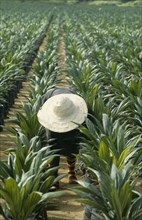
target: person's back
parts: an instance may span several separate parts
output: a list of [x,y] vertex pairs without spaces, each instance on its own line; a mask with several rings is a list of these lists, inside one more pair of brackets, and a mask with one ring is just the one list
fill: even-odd
[[[78,126],[83,123],[88,112],[86,104],[82,97],[76,95],[72,89],[68,88],[53,88],[46,93],[43,98],[43,108],[39,111],[38,115],[39,121],[46,129],[47,134],[47,138],[52,141],[50,142],[51,146],[51,150],[54,149],[59,149],[59,154],[67,157],[68,171],[69,183],[75,183],[77,179],[75,175],[75,165],[76,159],[75,154],[78,154],[79,150],[79,135],[80,137]],[[59,166],[60,157],[56,157],[51,163],[51,167]],[[54,174],[58,176],[58,173]]]

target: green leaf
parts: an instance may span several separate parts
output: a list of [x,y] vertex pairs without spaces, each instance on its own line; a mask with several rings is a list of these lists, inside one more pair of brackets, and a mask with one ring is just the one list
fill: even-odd
[[113,187],[111,193],[111,201],[108,202],[111,202],[112,207],[115,211],[116,217],[116,219],[121,220],[122,220],[122,215],[121,202],[120,201],[118,192],[115,187]]
[[52,192],[44,193],[42,197],[41,202],[44,202],[42,201],[46,202],[51,201],[51,200],[61,196],[66,196],[69,194],[67,192],[63,191],[55,191],[57,192]]
[[17,218],[18,214],[21,210],[22,206],[22,198],[20,192],[20,190],[17,183],[16,182],[13,178],[9,177],[9,178],[5,180],[4,187],[4,188],[0,190],[0,194],[4,200],[5,200],[9,207],[9,210],[15,220]]
[[121,170],[127,165],[127,163],[131,162],[131,164],[135,162],[133,161],[137,154],[140,149],[141,148],[132,148],[131,146],[129,147],[128,147],[123,151],[118,160],[117,163],[118,168]]
[[103,140],[100,142],[100,143],[98,152],[99,156],[102,160],[104,160],[109,163],[110,161],[110,151],[108,147]]
[[103,114],[102,123],[103,121],[103,126],[105,134],[109,134],[111,127],[111,125],[107,114]]
[[54,176],[49,176],[41,185],[39,188],[40,191],[44,193],[48,191],[52,185],[55,178]]
[[33,191],[24,202],[23,205],[24,215],[24,219],[25,219],[31,215],[34,209],[38,204],[42,197],[42,193],[34,191]]
[[128,182],[124,182],[126,183],[121,187],[120,194],[121,210],[122,209],[123,216],[127,216],[127,212],[128,212],[130,205],[131,207],[132,197],[132,191],[129,181],[126,181]]

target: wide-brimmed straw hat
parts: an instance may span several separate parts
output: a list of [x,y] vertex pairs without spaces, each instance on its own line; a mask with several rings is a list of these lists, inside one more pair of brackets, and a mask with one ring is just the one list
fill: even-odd
[[42,107],[39,111],[37,115],[40,123],[42,125],[46,128],[52,131],[60,133],[67,132],[72,130],[76,128],[85,121],[86,116],[87,118],[88,111],[86,103],[83,98],[77,95],[73,94],[59,94],[50,98],[44,103]]

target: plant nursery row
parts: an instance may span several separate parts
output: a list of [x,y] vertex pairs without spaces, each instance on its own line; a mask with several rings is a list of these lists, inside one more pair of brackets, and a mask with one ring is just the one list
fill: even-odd
[[[42,97],[49,89],[57,86],[60,82],[60,76],[65,76],[68,83],[74,91],[85,99],[89,112],[86,123],[78,128],[83,135],[80,139],[80,151],[77,156],[80,171],[83,177],[78,186],[71,189],[77,194],[85,208],[86,220],[90,220],[88,216],[92,215],[92,219],[107,220],[141,220],[142,212],[142,187],[138,187],[142,182],[142,45],[141,8],[106,6],[88,6],[76,4],[72,5],[54,4],[48,4],[44,2],[12,2],[6,3],[2,1],[1,32],[1,52],[0,56],[1,62],[0,71],[0,124],[4,125],[4,120],[18,93],[28,75],[28,71],[32,70],[32,75],[29,79],[31,84],[27,104],[23,104],[23,112],[17,111],[15,120],[10,120],[13,126],[2,126],[16,137],[15,148],[6,149],[7,160],[0,160],[0,177],[1,181],[0,194],[3,201],[0,207],[0,214],[7,220],[43,220],[48,219],[48,210],[56,210],[53,200],[64,195],[64,191],[51,192],[51,187],[64,177],[64,173],[56,178],[54,174],[58,168],[51,168],[50,164],[57,154],[53,151],[49,151],[50,144],[46,137],[45,129],[38,123],[37,113],[42,104]],[[65,60],[65,66],[61,69],[59,49],[62,40],[64,44]],[[46,35],[47,39],[43,52],[38,53],[39,47]],[[17,129],[14,124],[18,125]]]

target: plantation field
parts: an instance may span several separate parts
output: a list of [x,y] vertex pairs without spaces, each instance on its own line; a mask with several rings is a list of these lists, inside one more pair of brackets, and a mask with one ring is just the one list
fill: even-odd
[[[54,171],[49,166],[56,153],[47,151],[48,142],[46,138],[44,129],[37,120],[37,113],[42,103],[42,95],[52,87],[56,86],[61,87],[72,87],[76,93],[83,97],[88,105],[89,113],[85,126],[80,126],[79,130],[83,133],[83,137],[80,141],[80,152],[78,156],[78,169],[83,180],[77,185],[81,186],[72,190],[81,199],[81,203],[89,205],[93,210],[93,216],[101,220],[107,219],[112,220],[140,220],[142,215],[142,191],[141,187],[142,181],[142,56],[142,8],[133,7],[100,6],[80,4],[55,4],[43,2],[20,2],[2,1],[0,7],[1,12],[0,45],[0,116],[1,134],[5,129],[15,136],[14,148],[10,149],[13,145],[6,145],[0,140],[1,156],[6,149],[7,161],[1,157],[0,166],[0,175],[1,183],[0,194],[3,201],[0,211],[1,216],[8,220],[34,220],[47,219],[49,210],[55,210],[50,200],[59,199],[65,196],[63,191],[51,192],[51,188],[59,179],[63,179],[64,175],[54,178]],[[28,81],[28,88],[29,96],[26,104],[22,104],[22,110],[17,111],[9,121],[13,126],[5,127],[8,113],[14,103],[17,96],[23,85],[23,81]]]

